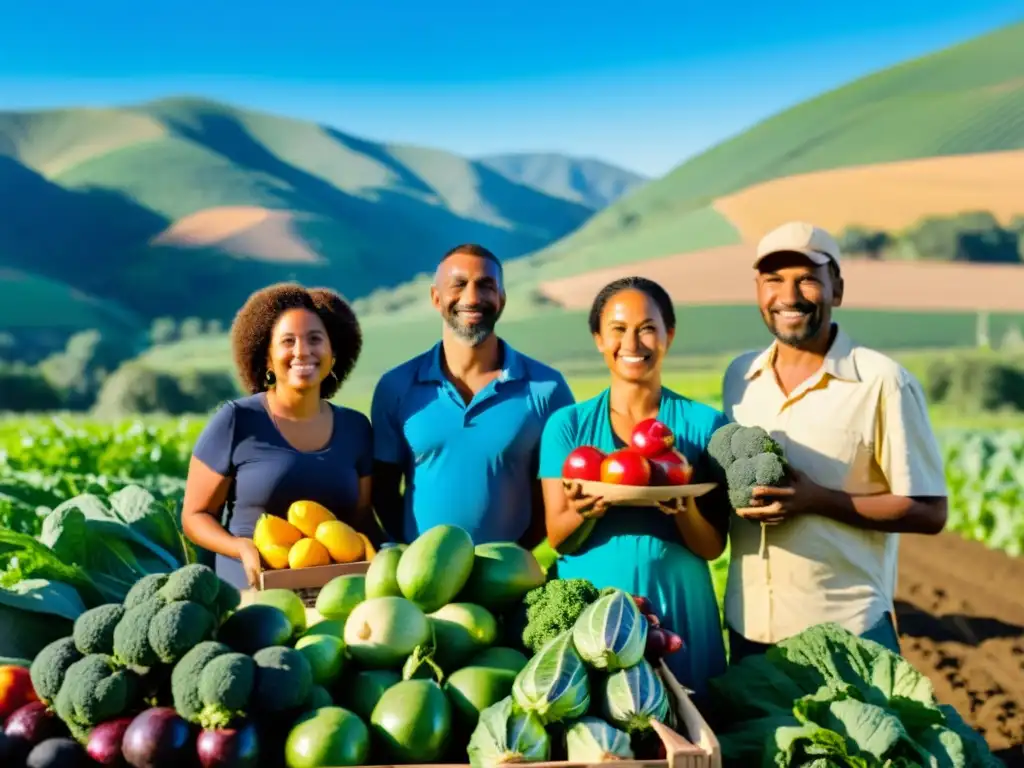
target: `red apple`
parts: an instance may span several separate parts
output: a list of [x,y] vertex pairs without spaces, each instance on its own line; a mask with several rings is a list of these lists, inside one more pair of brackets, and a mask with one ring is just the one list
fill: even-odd
[[582,446],[573,450],[566,459],[563,465],[562,474],[563,478],[577,480],[598,482],[601,478],[601,465],[606,457],[603,452],[593,446]]
[[635,486],[645,486],[649,483],[651,475],[651,466],[647,459],[639,453],[630,449],[623,449],[609,454],[601,464],[601,482]]
[[646,458],[652,458],[671,448],[675,441],[674,434],[668,426],[656,419],[651,418],[638,422],[631,433],[631,447]]
[[693,469],[684,455],[676,450],[669,450],[650,460],[652,471],[652,485],[667,486],[688,485],[692,479]]

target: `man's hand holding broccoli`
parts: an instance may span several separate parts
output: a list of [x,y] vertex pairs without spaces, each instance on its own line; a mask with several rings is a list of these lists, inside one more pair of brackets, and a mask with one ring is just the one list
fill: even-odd
[[750,506],[736,509],[737,514],[746,519],[767,524],[776,524],[796,515],[815,512],[827,508],[829,491],[811,480],[804,474],[786,464],[786,478],[788,485],[783,487],[757,486],[752,488]]
[[742,426],[733,422],[718,429],[709,441],[708,452],[717,482],[727,485],[730,501],[737,514],[746,519],[767,524],[775,524],[795,515],[813,511],[821,506],[828,492],[786,462],[780,445],[763,428]]

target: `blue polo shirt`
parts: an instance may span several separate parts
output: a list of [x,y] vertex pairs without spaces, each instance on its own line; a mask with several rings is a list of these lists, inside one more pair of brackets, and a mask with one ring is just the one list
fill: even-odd
[[527,530],[532,516],[532,484],[538,476],[539,443],[546,421],[552,413],[575,400],[563,376],[554,369],[518,352],[502,340],[504,367],[499,376],[466,404],[452,383],[444,375],[441,364],[441,344],[385,373],[375,389],[371,409],[375,460],[400,465],[405,475],[403,535],[407,543],[435,525],[448,524],[467,529],[475,543],[518,540]]

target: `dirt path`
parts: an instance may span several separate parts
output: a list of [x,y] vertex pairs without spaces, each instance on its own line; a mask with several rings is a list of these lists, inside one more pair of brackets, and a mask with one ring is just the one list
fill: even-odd
[[1011,558],[948,533],[939,537],[903,536],[896,604],[903,652],[910,663],[930,677],[940,700],[955,707],[968,722],[983,733],[992,749],[1012,768],[1024,768],[1024,558]]

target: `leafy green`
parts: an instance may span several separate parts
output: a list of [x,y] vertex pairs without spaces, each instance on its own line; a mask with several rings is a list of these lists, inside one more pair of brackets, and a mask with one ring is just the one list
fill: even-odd
[[575,623],[573,629],[573,639],[576,649],[583,660],[593,667],[611,672],[633,666],[643,659],[647,639],[648,627],[647,619],[640,611],[632,597],[622,590],[613,590],[586,607]]
[[834,624],[821,624],[784,641],[761,655],[747,658],[710,683],[714,722],[727,764],[773,766],[822,765],[861,768],[909,768],[916,765],[940,768],[986,768],[999,766],[982,739],[949,708],[938,705],[931,682],[900,656],[878,644],[860,638]]
[[476,726],[468,742],[467,753],[472,768],[493,768],[500,765],[546,761],[550,758],[551,746],[550,738],[541,720],[535,713],[521,711],[515,705],[513,699],[509,696],[483,709]]
[[566,631],[546,643],[517,674],[512,687],[512,694],[515,705],[522,710],[535,713],[544,724],[580,717],[586,713],[591,701],[587,668],[574,647],[571,631]]
[[74,621],[87,609],[77,591],[71,586],[62,582],[43,579],[24,579],[8,587],[0,587],[0,656],[32,659],[49,643],[71,634]]
[[61,582],[74,588],[87,604],[94,605],[105,602],[101,592],[86,571],[73,562],[65,562],[55,553],[33,537],[12,531],[0,529],[0,562],[4,569],[0,574],[0,587],[14,589],[27,580],[39,580]]
[[69,585],[58,581],[49,581],[45,579],[26,579],[7,587],[0,588],[0,605],[5,605],[19,610],[58,616],[73,621],[86,611],[86,607],[77,591]]

